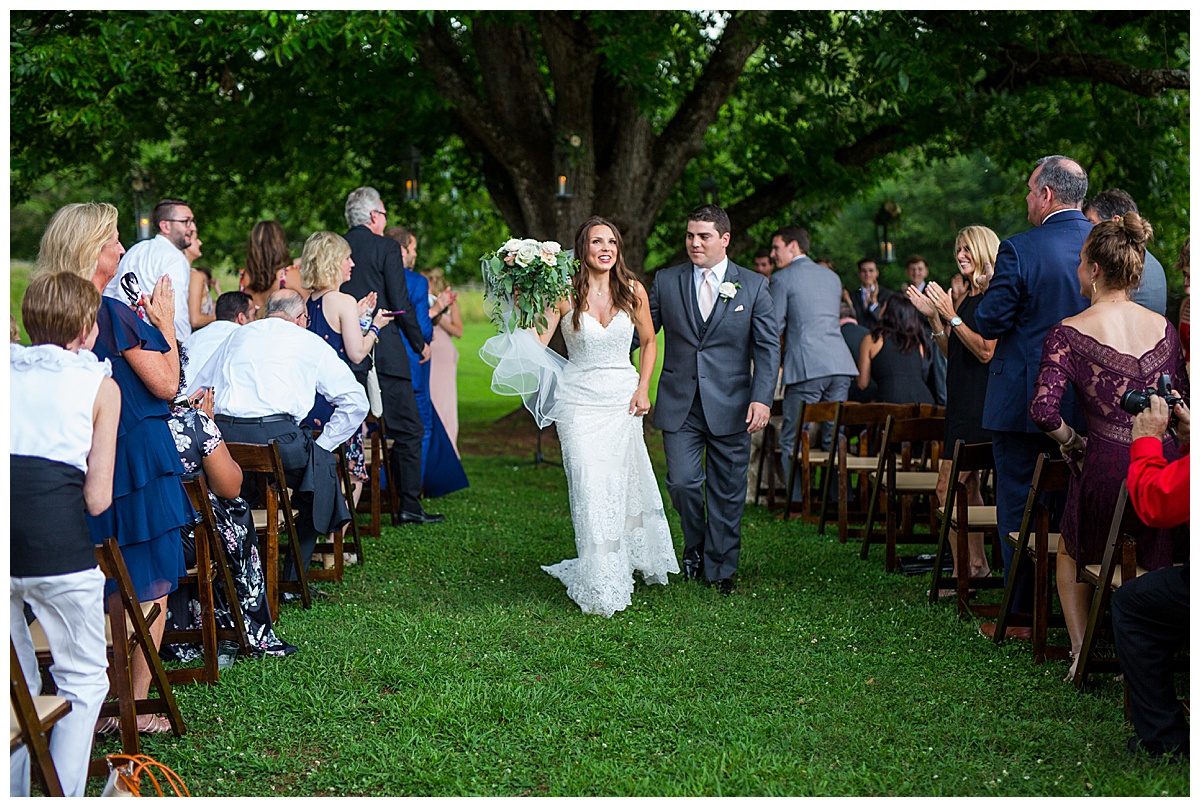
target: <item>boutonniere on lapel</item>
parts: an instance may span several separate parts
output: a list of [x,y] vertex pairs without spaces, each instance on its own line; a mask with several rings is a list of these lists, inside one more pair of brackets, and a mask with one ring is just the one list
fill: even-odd
[[721,299],[728,300],[734,298],[741,287],[741,284],[727,281],[720,284],[719,289],[719,295]]

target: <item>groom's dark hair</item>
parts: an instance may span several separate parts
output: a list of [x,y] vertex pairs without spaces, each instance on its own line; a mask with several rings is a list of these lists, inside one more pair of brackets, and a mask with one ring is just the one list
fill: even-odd
[[714,204],[706,204],[692,211],[687,217],[687,221],[708,222],[713,223],[719,235],[723,235],[731,232],[731,225],[727,213],[720,207]]
[[787,225],[777,229],[772,235],[772,239],[777,236],[781,238],[785,246],[793,242],[796,242],[801,252],[807,254],[810,247],[810,237],[805,228],[793,225]]

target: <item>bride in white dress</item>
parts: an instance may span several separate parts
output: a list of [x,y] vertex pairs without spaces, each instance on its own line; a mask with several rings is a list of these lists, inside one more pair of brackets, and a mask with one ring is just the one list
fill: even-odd
[[[651,409],[648,392],[657,350],[646,291],[624,265],[620,233],[612,223],[596,216],[584,222],[575,236],[575,254],[582,264],[573,281],[573,293],[546,313],[549,327],[538,337],[547,345],[556,327],[561,327],[570,357],[558,380],[556,424],[566,473],[578,557],[542,568],[565,584],[568,596],[586,613],[608,617],[630,605],[636,570],[647,584],[667,584],[668,574],[679,572],[659,489],[645,446],[642,417]],[[640,339],[640,368],[635,370],[628,357],[635,327]]]

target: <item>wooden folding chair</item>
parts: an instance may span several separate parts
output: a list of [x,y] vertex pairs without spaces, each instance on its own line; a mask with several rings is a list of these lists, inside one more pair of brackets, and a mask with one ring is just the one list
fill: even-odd
[[812,403],[802,402],[798,414],[796,435],[791,450],[791,462],[785,497],[785,520],[791,519],[792,510],[791,502],[793,498],[798,468],[802,492],[801,515],[802,523],[811,523],[816,520],[812,505],[812,471],[814,467],[827,468],[830,451],[810,448],[811,436],[806,426],[810,424],[832,423],[836,420],[839,402],[830,401]]
[[381,470],[384,453],[383,425],[372,415],[368,414],[365,422],[368,428],[365,448],[368,479],[364,486],[358,507],[369,508],[370,519],[369,524],[363,531],[365,535],[376,538],[381,536],[383,490]]
[[[834,426],[834,449],[827,460],[823,474],[822,497],[818,523],[818,533],[823,535],[828,514],[830,490],[836,479],[838,495],[837,513],[839,542],[845,543],[850,536],[860,537],[861,526],[852,527],[849,523],[851,515],[862,518],[867,513],[867,476],[878,469],[878,455],[872,452],[872,446],[878,448],[879,438],[888,416],[905,417],[913,416],[917,410],[916,405],[905,404],[840,402],[835,413]],[[855,474],[862,502],[861,509],[852,514],[848,508],[849,476]],[[858,451],[852,455],[849,450],[849,441],[857,439]]]
[[[934,543],[932,524],[928,535],[917,534],[908,524],[907,507],[916,497],[926,497],[932,511],[938,476],[937,467],[945,427],[944,418],[932,417],[897,418],[890,414],[885,421],[883,437],[875,471],[867,475],[871,486],[866,523],[863,530],[860,558],[866,560],[872,543],[878,543],[873,528],[877,508],[882,502],[885,521],[884,540],[887,572],[897,569],[897,543]],[[921,456],[914,457],[914,446],[921,446]]]
[[778,491],[781,467],[780,460],[779,430],[773,421],[783,415],[782,400],[776,400],[772,402],[770,417],[766,426],[763,430],[763,442],[757,468],[757,482],[754,500],[755,505],[759,505],[762,495],[767,495],[767,508],[773,511]]
[[[203,650],[202,665],[169,670],[167,674],[172,684],[188,684],[202,681],[211,685],[219,681],[218,654],[218,640],[236,641],[243,655],[250,656],[251,649],[237,592],[226,556],[226,551],[217,527],[206,482],[202,474],[184,481],[184,487],[201,518],[194,528],[196,563],[180,580],[180,585],[190,584],[197,586],[201,624],[201,629],[164,630],[162,644],[199,642]],[[214,583],[219,580],[229,607],[232,628],[221,628],[216,625]]]
[[62,797],[64,793],[48,746],[50,729],[72,709],[71,704],[63,697],[56,695],[31,695],[13,643],[10,637],[10,755],[25,745],[30,753],[31,774],[36,771],[48,795]]
[[348,530],[351,540],[344,542],[344,552],[357,554],[358,563],[363,563],[363,538],[366,533],[358,523],[358,510],[354,498],[353,478],[350,472],[345,446],[340,446],[337,453],[339,462],[338,467],[348,508],[351,515],[351,520]]
[[[308,584],[308,571],[304,564],[284,470],[277,444],[273,441],[267,445],[226,442],[231,455],[244,472],[258,474],[260,502],[265,507],[253,511],[255,526],[263,552],[268,606],[273,621],[278,619],[280,593],[287,592],[300,594],[303,608],[312,608]],[[297,572],[298,581],[280,581],[280,523],[282,519],[286,536],[286,546]]]
[[995,616],[999,609],[993,605],[968,605],[969,588],[1003,588],[1003,579],[992,576],[974,577],[970,575],[969,533],[983,533],[985,543],[991,546],[991,565],[993,569],[1002,567],[996,507],[992,505],[969,505],[967,486],[958,479],[961,473],[976,472],[982,488],[986,473],[995,469],[991,443],[966,444],[962,439],[956,441],[951,466],[945,506],[934,510],[934,521],[938,526],[938,547],[935,553],[929,593],[929,603],[936,603],[945,580],[941,566],[950,550],[950,533],[953,528],[958,570],[956,577],[956,601],[960,618],[965,618],[969,612],[979,616]]
[[[1021,525],[1017,533],[1010,533],[1004,538],[1015,548],[992,639],[998,644],[1003,641],[1009,626],[1031,627],[1034,663],[1041,664],[1048,658],[1064,659],[1068,657],[1070,646],[1048,646],[1047,641],[1048,626],[1066,627],[1062,615],[1052,613],[1051,585],[1055,578],[1056,560],[1060,534],[1050,532],[1051,511],[1045,497],[1066,491],[1071,475],[1065,459],[1052,459],[1050,454],[1041,454],[1037,461]],[[1027,563],[1033,563],[1034,597],[1032,614],[1012,611],[1016,582]]]
[[1073,683],[1077,689],[1083,689],[1088,674],[1100,668],[1111,670],[1119,669],[1115,657],[1098,657],[1097,648],[1104,621],[1108,615],[1111,595],[1124,581],[1133,579],[1147,572],[1136,563],[1136,545],[1132,531],[1141,524],[1128,503],[1128,488],[1123,481],[1119,494],[1111,523],[1102,563],[1085,565],[1080,571],[1081,578],[1098,588],[1093,597],[1086,629]]

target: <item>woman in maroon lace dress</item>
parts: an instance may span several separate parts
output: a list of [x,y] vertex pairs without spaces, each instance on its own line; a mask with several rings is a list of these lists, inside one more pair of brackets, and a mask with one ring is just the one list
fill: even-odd
[[[1153,234],[1150,225],[1134,213],[1097,225],[1084,243],[1078,272],[1082,294],[1090,300],[1088,309],[1052,327],[1047,334],[1035,392],[1029,417],[1060,444],[1065,455],[1083,464],[1069,485],[1057,557],[1057,585],[1075,658],[1083,642],[1093,587],[1078,580],[1078,568],[1101,562],[1117,495],[1129,465],[1132,417],[1120,408],[1120,398],[1126,390],[1153,387],[1162,373],[1169,373],[1174,387],[1186,394],[1183,357],[1178,337],[1165,318],[1131,301],[1128,294],[1141,283],[1146,241]],[[1171,532],[1144,527],[1136,532],[1138,563],[1150,571],[1172,564]],[[1072,384],[1084,408],[1088,431],[1086,440],[1060,419],[1060,403],[1068,382]],[[1179,457],[1176,446],[1163,446],[1169,461]],[[1076,670],[1073,662],[1068,681]]]

